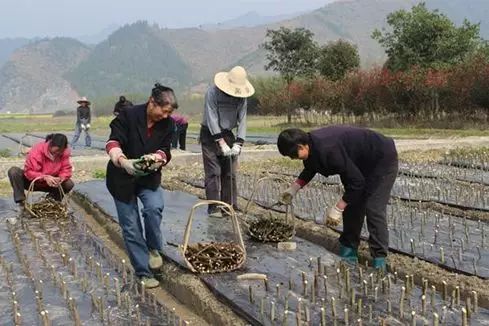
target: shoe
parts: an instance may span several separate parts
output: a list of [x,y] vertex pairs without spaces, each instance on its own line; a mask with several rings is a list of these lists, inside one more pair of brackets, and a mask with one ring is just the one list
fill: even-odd
[[373,266],[375,269],[384,270],[385,272],[386,268],[386,258],[384,257],[377,257],[373,259]]
[[151,250],[149,253],[149,267],[152,269],[160,269],[162,266],[162,258],[158,251],[156,250]]
[[157,280],[153,277],[142,277],[141,280],[142,283],[143,281],[145,288],[151,289],[149,288],[155,288],[159,286],[159,281]]
[[357,249],[350,248],[340,244],[340,257],[345,261],[351,264],[357,264],[358,262],[358,256]]

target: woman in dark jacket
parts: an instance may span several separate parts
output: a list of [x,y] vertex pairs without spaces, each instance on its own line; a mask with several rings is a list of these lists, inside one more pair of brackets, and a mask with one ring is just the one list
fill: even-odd
[[[120,225],[122,229],[126,248],[137,276],[141,278],[146,287],[150,288],[159,286],[150,269],[159,269],[162,265],[161,251],[163,242],[160,227],[164,205],[163,200],[163,193],[160,186],[161,180],[161,168],[171,160],[170,148],[174,130],[174,123],[170,116],[174,109],[178,107],[173,90],[160,84],[156,84],[147,103],[142,105],[136,105],[130,110],[124,110],[110,123],[111,133],[106,148],[110,158],[107,168],[106,185],[114,199]],[[156,171],[147,175],[135,167],[134,163],[143,156],[155,162],[151,168]],[[145,226],[144,238],[139,215],[138,198],[142,203],[143,207],[142,214]]]
[[280,201],[284,203],[290,203],[297,192],[313,179],[317,172],[325,176],[338,174],[345,189],[345,193],[337,203],[326,212],[325,222],[331,225],[337,224],[343,220],[343,232],[340,238],[340,256],[352,263],[358,262],[357,251],[360,240],[360,235],[366,215],[369,236],[369,244],[374,268],[385,269],[385,259],[388,253],[388,233],[386,217],[386,209],[392,188],[398,173],[398,160],[396,148],[393,140],[371,130],[346,126],[330,126],[307,133],[299,129],[289,129],[282,132],[279,136],[277,144],[280,153],[293,159],[299,159],[304,161],[304,169],[297,179],[282,195]]

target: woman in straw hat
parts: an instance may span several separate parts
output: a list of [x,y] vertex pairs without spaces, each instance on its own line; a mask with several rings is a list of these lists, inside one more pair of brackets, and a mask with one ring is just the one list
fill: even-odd
[[80,105],[77,109],[77,118],[75,126],[75,130],[73,138],[71,143],[72,147],[78,140],[82,131],[86,132],[85,133],[85,143],[87,147],[91,147],[91,138],[89,133],[90,125],[91,121],[90,102],[86,97],[83,97],[76,102]]
[[[254,88],[248,80],[246,71],[243,67],[237,66],[226,72],[218,72],[214,78],[214,84],[208,89],[205,99],[204,117],[201,125],[200,138],[204,167],[206,196],[208,200],[220,200],[237,207],[236,171],[237,167],[237,158],[241,151],[246,135],[247,98],[254,94]],[[221,210],[214,205],[208,205],[208,216],[217,217],[223,216]],[[236,137],[231,130],[238,128]]]

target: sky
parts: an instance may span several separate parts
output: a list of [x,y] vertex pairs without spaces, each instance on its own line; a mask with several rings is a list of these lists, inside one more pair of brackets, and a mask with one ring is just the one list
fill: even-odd
[[78,36],[96,34],[106,28],[115,24],[120,25],[140,20],[158,23],[161,27],[176,28],[196,26],[203,24],[216,23],[237,17],[250,11],[257,11],[260,15],[273,16],[301,12],[319,8],[335,0],[266,0],[262,1],[254,0],[176,0],[172,1],[162,0],[0,0],[0,38],[13,37]]

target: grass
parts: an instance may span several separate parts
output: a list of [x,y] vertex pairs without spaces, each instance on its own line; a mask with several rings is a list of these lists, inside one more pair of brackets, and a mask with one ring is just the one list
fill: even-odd
[[106,177],[106,170],[104,169],[97,169],[92,172],[92,177],[96,179],[105,179]]
[[[35,132],[52,132],[59,131],[74,130],[75,118],[73,117],[53,117],[49,115],[36,115],[32,116],[22,115],[16,116],[18,115],[0,115],[0,133],[14,133]],[[107,129],[112,117],[95,117],[91,124],[92,130]]]
[[[31,116],[24,114],[12,114],[8,115],[4,114],[0,114],[0,133],[48,132],[74,130],[74,116],[54,117],[50,115],[35,115]],[[464,129],[437,129],[405,127],[407,128],[372,128],[386,135],[400,139],[405,138],[416,138],[420,139],[433,138],[461,137],[474,136],[489,136],[489,130],[472,128]],[[323,125],[314,126],[302,123],[294,124],[287,124],[285,116],[248,116],[247,123],[247,134],[277,135],[282,130],[292,127],[301,128],[305,130],[311,130],[319,127]],[[94,117],[92,121],[92,132],[95,134],[106,135],[109,129],[109,124],[113,117],[111,116],[105,116],[101,117]],[[200,124],[202,119],[201,114],[191,117],[189,124],[189,132],[198,132],[200,128]]]
[[[374,128],[373,129],[383,134],[399,139],[408,138],[410,139],[415,138],[419,139],[434,138],[460,137],[477,136],[489,136],[489,130],[485,129],[442,129],[420,128],[407,127],[405,128]],[[287,128],[300,128],[309,131],[325,125],[321,125],[291,124],[286,124],[286,116],[248,116],[247,123],[247,133],[250,134],[276,135]],[[200,128],[201,117],[194,117],[190,120],[189,127],[189,131],[197,132]]]
[[0,181],[0,197],[4,197],[11,196],[12,194],[12,189],[10,183],[7,181]]

